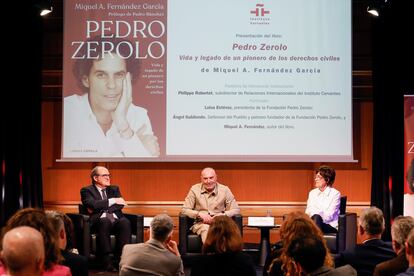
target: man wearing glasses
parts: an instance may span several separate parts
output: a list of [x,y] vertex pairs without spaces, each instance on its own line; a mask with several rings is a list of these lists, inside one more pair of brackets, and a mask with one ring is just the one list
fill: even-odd
[[91,170],[91,178],[92,184],[81,189],[81,199],[82,203],[90,215],[91,231],[97,233],[97,242],[98,248],[104,267],[107,271],[116,271],[109,254],[111,250],[110,239],[110,234],[113,233],[116,235],[116,248],[115,257],[117,260],[121,256],[123,245],[130,243],[131,229],[129,220],[125,218],[122,212],[122,208],[127,204],[122,197],[118,186],[111,185],[111,176],[107,168],[101,166],[97,166]]

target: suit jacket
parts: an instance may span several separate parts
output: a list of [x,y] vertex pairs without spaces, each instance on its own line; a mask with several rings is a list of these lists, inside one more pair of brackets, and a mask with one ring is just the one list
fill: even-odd
[[341,265],[349,264],[357,270],[359,276],[368,275],[372,275],[377,264],[391,259],[395,257],[396,255],[392,248],[391,244],[383,241],[379,239],[368,240],[362,244],[357,244],[352,250],[348,250],[341,252],[335,260],[336,267],[343,266]]
[[326,276],[340,276],[357,275],[357,273],[355,269],[349,265],[345,265],[337,268],[332,268],[324,266],[321,267],[315,271],[309,274],[311,276],[317,276],[321,275]]
[[115,204],[109,207],[109,199],[111,198],[122,197],[118,186],[111,185],[106,188],[107,199],[103,199],[99,191],[94,184],[85,187],[83,187],[80,192],[82,204],[86,207],[90,216],[89,220],[92,224],[98,220],[104,212],[114,213],[119,218],[123,217],[122,208],[124,207],[123,205]]
[[145,243],[135,244],[128,244],[124,246],[119,266],[120,270],[119,276],[142,275],[177,275],[184,276],[184,270],[181,258],[177,256],[164,247],[162,243],[154,239],[151,239]]
[[406,271],[409,265],[405,255],[405,250],[402,250],[396,257],[392,259],[378,264],[375,268],[374,272],[374,276],[388,276],[386,275],[392,276]]

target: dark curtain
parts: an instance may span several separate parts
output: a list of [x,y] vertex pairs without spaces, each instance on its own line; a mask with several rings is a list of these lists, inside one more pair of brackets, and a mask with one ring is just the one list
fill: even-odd
[[[9,9],[5,8],[7,12],[14,12],[13,19],[8,20],[9,24],[4,25],[2,37],[3,50],[2,75],[2,133],[1,146],[2,166],[0,200],[0,225],[3,226],[7,220],[16,210],[26,207],[42,207],[41,147],[41,69],[42,19],[39,15],[34,3],[29,1],[17,6],[13,3],[14,7]],[[16,23],[17,19],[21,22]]]
[[383,238],[387,240],[391,240],[390,231],[390,226],[393,218],[403,213],[404,169],[404,132],[403,95],[413,91],[414,72],[413,67],[414,62],[413,55],[414,48],[410,42],[414,27],[413,17],[408,14],[410,9],[407,5],[413,6],[412,1],[394,0],[384,5],[379,17],[373,19],[373,100],[374,108],[373,155],[371,205],[380,208],[384,212],[386,227]]

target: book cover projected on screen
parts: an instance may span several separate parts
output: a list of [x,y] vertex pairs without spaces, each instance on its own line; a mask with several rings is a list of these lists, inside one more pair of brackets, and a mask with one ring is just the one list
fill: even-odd
[[321,161],[352,162],[352,59],[351,0],[289,1],[285,0],[267,1],[258,3],[245,0],[213,1],[122,0],[115,1],[77,1],[69,0],[64,2],[64,33],[62,150],[61,161],[163,161],[316,162]]

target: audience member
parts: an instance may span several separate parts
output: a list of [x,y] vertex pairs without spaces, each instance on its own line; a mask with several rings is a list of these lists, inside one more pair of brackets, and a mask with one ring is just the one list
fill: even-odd
[[42,275],[45,257],[43,237],[39,231],[31,227],[25,226],[17,227],[10,230],[4,235],[2,242],[2,250],[0,254],[1,261],[4,265],[4,267],[0,266],[0,274],[6,273],[6,275],[14,276],[23,275],[28,275],[35,276]]
[[139,275],[184,275],[183,263],[182,263],[176,242],[172,240],[173,224],[172,218],[165,214],[160,214],[153,218],[150,224],[150,238],[147,242],[138,244],[128,244],[124,246],[120,263],[120,276]]
[[372,275],[377,264],[391,259],[396,256],[392,249],[391,245],[381,240],[381,235],[383,232],[385,225],[382,211],[375,207],[371,207],[362,211],[359,218],[358,233],[359,238],[362,242],[362,244],[358,244],[352,249],[341,252],[335,261],[337,266],[349,264],[356,269],[359,275]]
[[[65,229],[65,218],[65,214],[55,211],[45,211],[48,218],[55,230],[59,248],[62,255],[64,259],[62,264],[69,267],[71,271],[72,275],[81,276],[88,276],[88,265],[87,258],[85,257],[71,252],[66,248],[67,244],[67,233]],[[71,222],[70,218],[67,218],[66,221]]]
[[404,272],[397,275],[398,276],[414,276],[414,229],[412,229],[405,243],[405,250],[406,258],[409,264],[409,265],[408,269]]
[[315,188],[309,192],[306,210],[305,212],[310,216],[324,233],[337,233],[338,221],[340,210],[340,199],[341,195],[339,191],[332,187],[335,180],[336,173],[333,168],[325,165],[318,167],[314,180],[315,182]]
[[405,256],[405,242],[412,228],[414,230],[414,218],[409,216],[400,216],[395,219],[391,228],[392,244],[393,250],[398,256],[392,259],[381,263],[377,265],[374,271],[374,275],[377,276],[395,275],[402,272],[406,271],[408,267],[408,262]]
[[3,230],[3,234],[14,228],[21,226],[28,226],[37,229],[43,236],[45,256],[44,267],[44,271],[42,275],[47,276],[66,276],[71,275],[70,269],[66,266],[60,265],[62,259],[56,238],[55,232],[44,211],[40,209],[30,208],[25,208],[17,211],[7,222]]
[[226,216],[215,216],[212,220],[207,236],[202,248],[203,254],[200,258],[195,260],[193,267],[192,265],[191,276],[214,275],[218,276],[222,275],[231,276],[256,275],[255,267],[252,260],[249,256],[242,252],[243,246],[242,238],[238,227],[234,220]]
[[293,240],[302,237],[312,236],[319,237],[322,242],[323,246],[327,252],[323,263],[325,267],[333,267],[333,260],[326,245],[326,241],[323,239],[323,235],[321,231],[310,217],[303,212],[296,211],[291,213],[290,213],[284,221],[280,229],[280,236],[281,240],[280,244],[276,249],[272,251],[270,255],[267,259],[263,271],[263,275],[295,275],[297,272],[295,263],[288,255],[287,251],[290,244]]
[[349,275],[357,275],[356,270],[349,265],[347,265],[337,268],[328,267],[324,265],[325,260],[327,252],[323,242],[323,238],[319,236],[302,236],[292,241],[289,246],[287,250],[287,255],[295,262],[297,271],[301,275],[326,275],[324,276],[333,275],[342,275],[346,276]]
[[210,223],[211,224],[214,217],[224,215],[231,217],[240,213],[239,207],[232,193],[228,187],[217,182],[217,176],[215,170],[211,168],[204,168],[201,173],[201,182],[192,186],[184,202],[182,213],[191,218],[195,218],[196,222],[191,229],[194,233],[200,235],[203,243],[205,242]]
[[91,225],[91,231],[97,234],[97,251],[101,258],[105,270],[110,271],[116,271],[118,267],[113,265],[113,261],[110,256],[111,248],[110,234],[113,233],[116,235],[116,244],[115,259],[118,260],[121,255],[123,246],[130,242],[131,232],[131,226],[129,220],[122,214],[122,208],[127,204],[122,197],[118,186],[111,185],[111,176],[108,169],[102,166],[97,166],[92,169],[90,177],[92,184],[81,189],[81,200],[83,205],[90,213],[89,221]]

